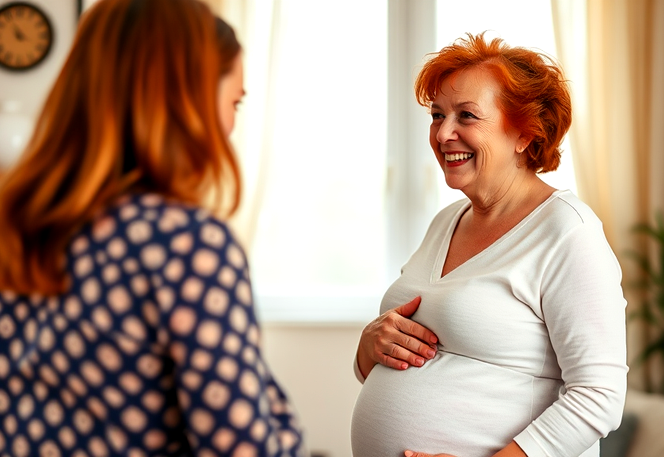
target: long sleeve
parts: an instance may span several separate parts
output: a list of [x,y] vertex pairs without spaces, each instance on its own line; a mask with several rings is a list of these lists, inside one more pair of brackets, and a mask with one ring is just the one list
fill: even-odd
[[542,289],[542,312],[564,383],[557,400],[514,439],[530,457],[559,456],[577,456],[620,424],[626,389],[626,375],[625,302],[620,285],[621,277],[620,267],[603,234],[599,221],[593,217],[585,217],[585,221],[560,240],[546,268]]

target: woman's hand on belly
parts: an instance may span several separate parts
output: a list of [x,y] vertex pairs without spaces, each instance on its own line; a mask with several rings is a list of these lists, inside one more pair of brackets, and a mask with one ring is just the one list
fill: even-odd
[[377,363],[399,370],[404,370],[411,366],[420,367],[428,360],[434,357],[436,353],[437,336],[430,330],[410,319],[417,309],[421,301],[421,297],[417,297],[410,302],[386,312],[367,325],[363,330],[358,347],[357,358],[359,368],[365,379]]

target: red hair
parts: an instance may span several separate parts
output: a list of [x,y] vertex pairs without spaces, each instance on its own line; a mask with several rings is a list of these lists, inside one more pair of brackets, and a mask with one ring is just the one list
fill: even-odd
[[240,48],[232,29],[214,16],[205,4],[197,0],[101,0],[83,15],[69,56],[47,99],[30,142],[21,159],[0,181],[0,288],[23,293],[59,293],[66,290],[65,255],[71,236],[121,195],[132,191],[151,191],[186,203],[203,204],[210,191],[214,191],[219,208],[224,201],[228,215],[238,207],[240,195],[239,168],[220,124],[217,105],[219,78],[228,71]]
[[459,39],[453,44],[432,55],[418,75],[415,85],[416,98],[421,105],[430,107],[443,81],[451,75],[472,67],[482,67],[491,72],[501,88],[499,104],[506,121],[531,140],[524,153],[526,167],[537,172],[546,172],[556,170],[560,163],[560,145],[571,124],[571,101],[569,91],[562,70],[550,57],[525,48],[508,46],[503,40],[496,38],[487,44],[483,33],[476,36],[468,34],[467,39]]

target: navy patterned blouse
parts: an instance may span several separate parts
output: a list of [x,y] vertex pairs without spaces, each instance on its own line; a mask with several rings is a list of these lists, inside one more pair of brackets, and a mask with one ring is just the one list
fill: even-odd
[[68,251],[68,270],[72,280],[69,292],[60,297],[20,296],[7,292],[0,294],[0,456],[202,456],[300,456],[305,454],[301,432],[289,403],[262,358],[245,255],[225,225],[201,209],[167,202],[155,193],[125,197],[104,215],[82,230],[73,240]]

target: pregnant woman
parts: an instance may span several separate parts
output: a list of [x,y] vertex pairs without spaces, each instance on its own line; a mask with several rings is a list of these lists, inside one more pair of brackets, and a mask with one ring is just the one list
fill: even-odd
[[443,209],[433,220],[423,241],[384,296],[379,317],[363,329],[354,369],[363,386],[352,416],[352,445],[354,457],[383,457],[443,455],[462,457],[508,457],[517,456],[598,457],[599,439],[620,424],[626,386],[625,302],[620,284],[621,270],[594,212],[569,191],[550,188],[537,175],[558,168],[561,153],[559,146],[571,123],[571,102],[561,69],[547,57],[529,50],[507,46],[502,40],[485,41],[483,35],[469,36],[439,51],[421,70],[415,85],[417,100],[431,111],[430,143],[449,187],[461,190],[467,197]]

